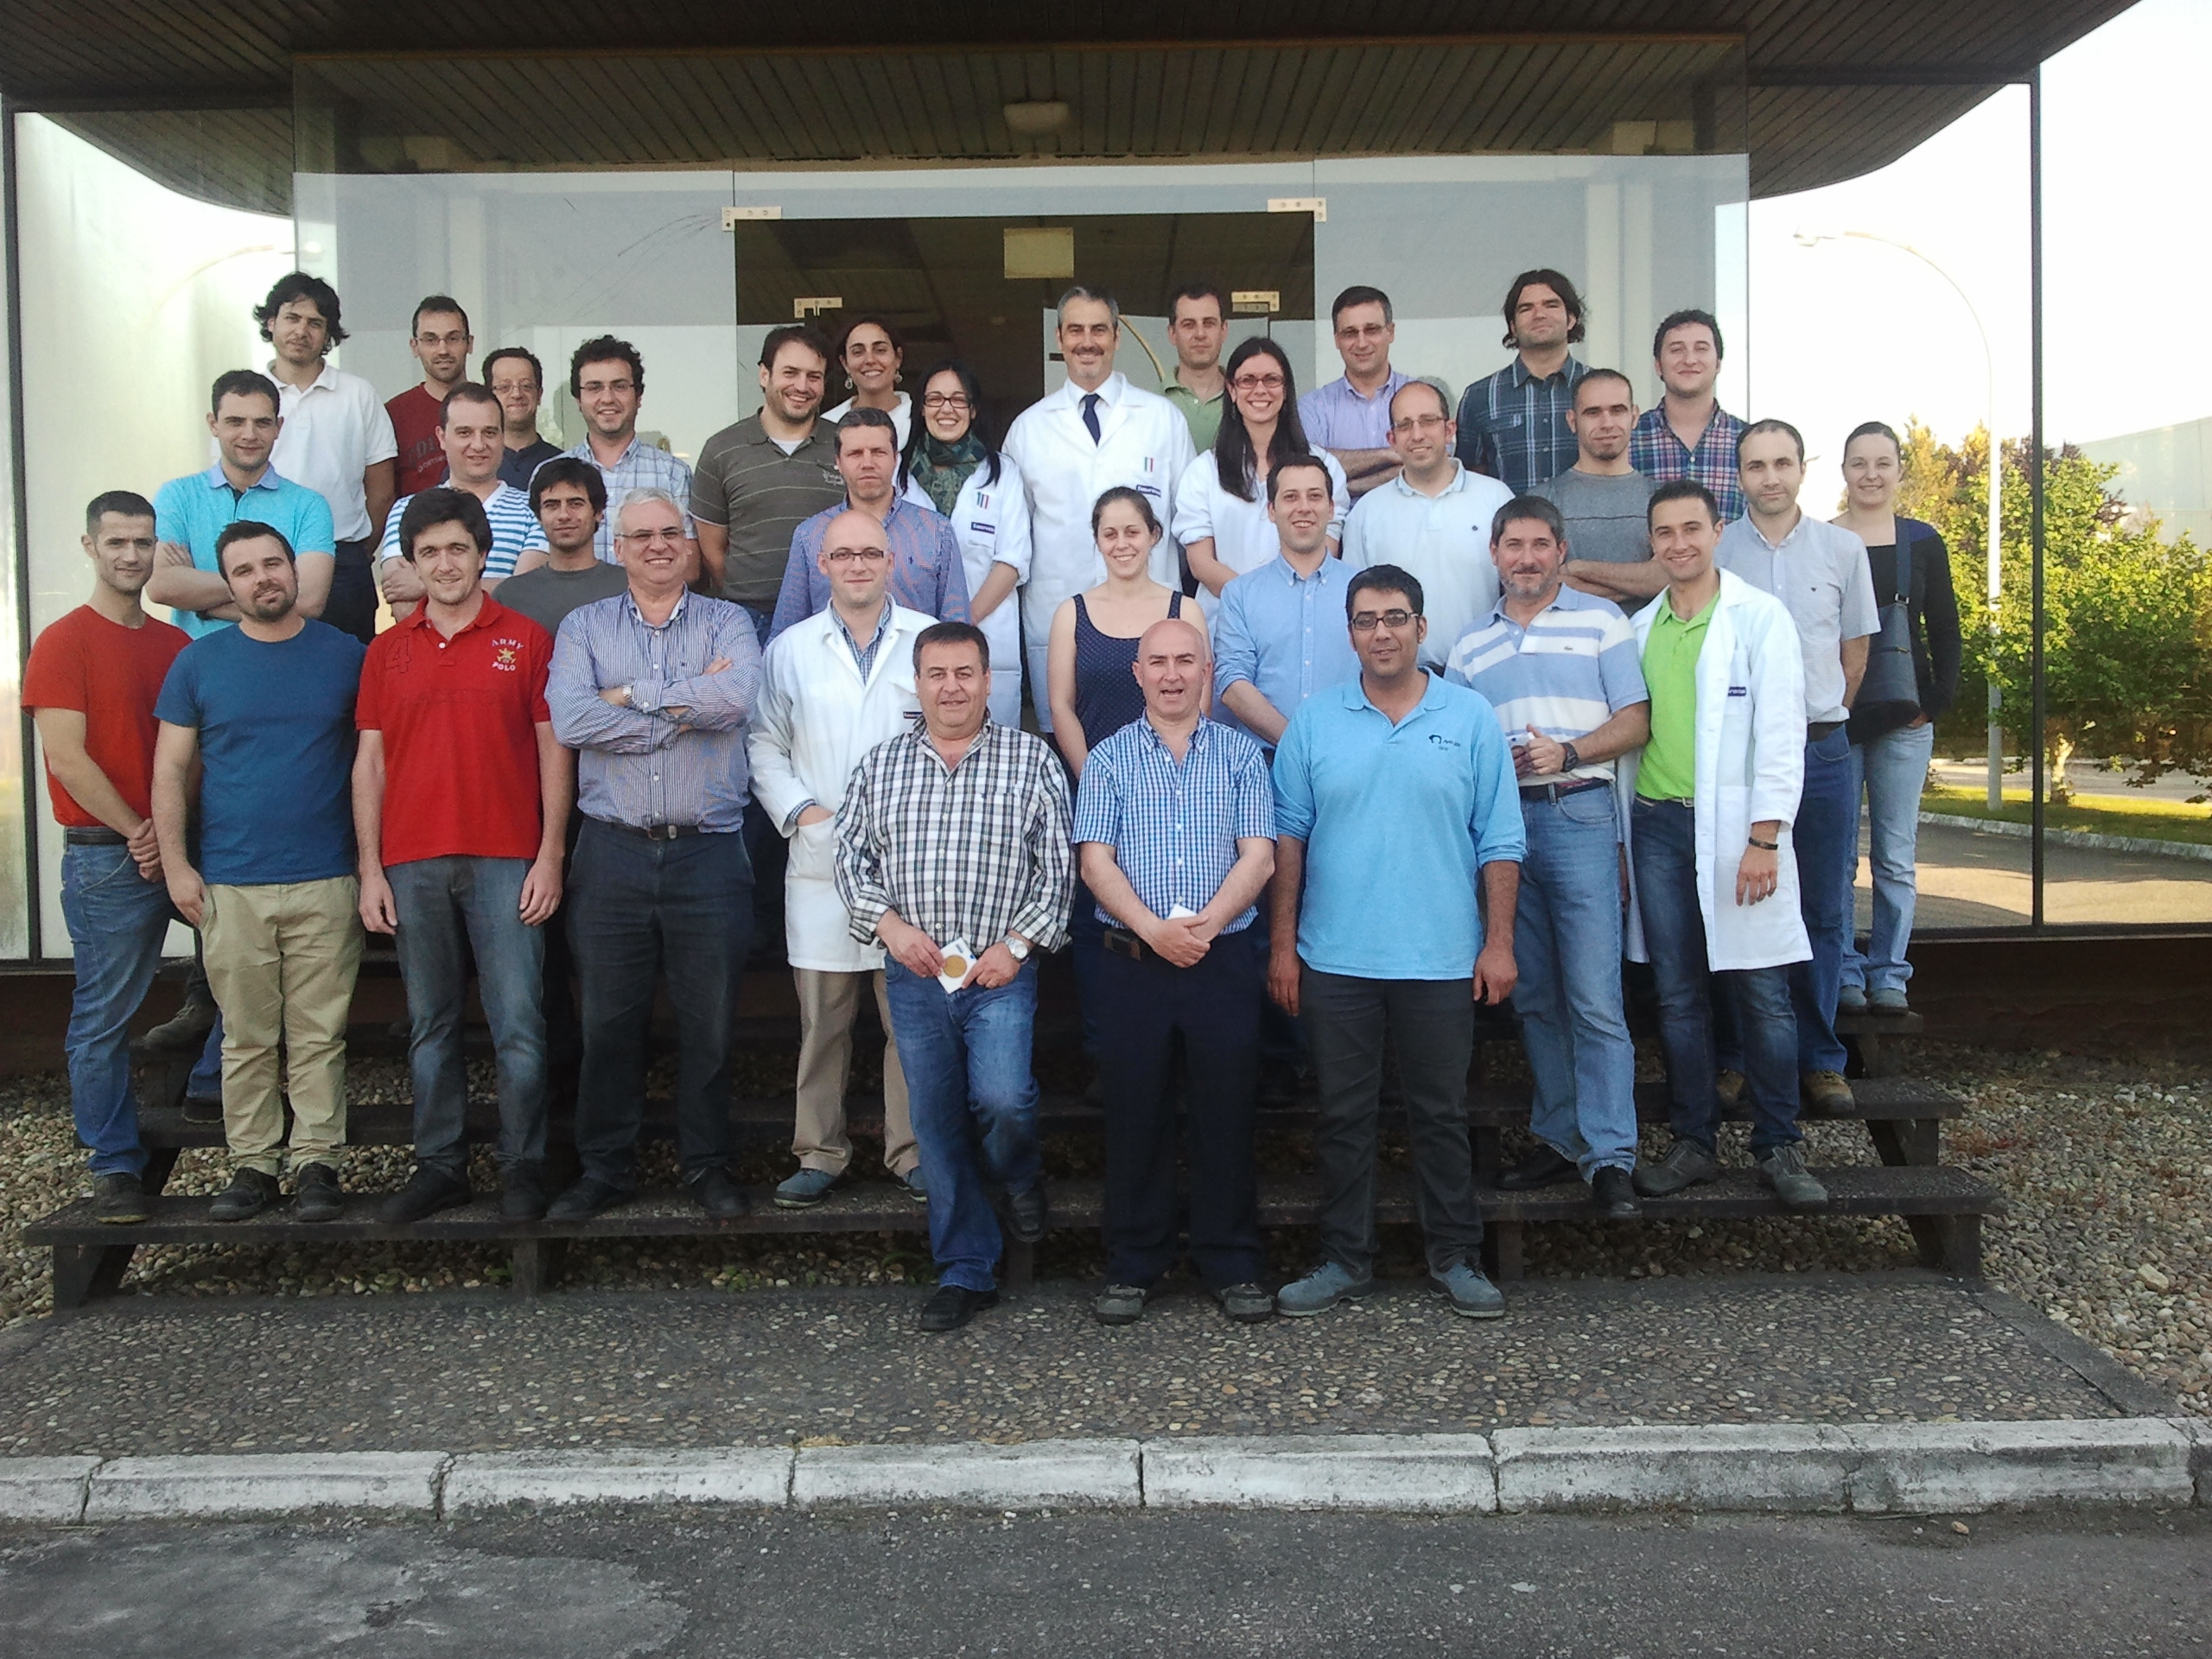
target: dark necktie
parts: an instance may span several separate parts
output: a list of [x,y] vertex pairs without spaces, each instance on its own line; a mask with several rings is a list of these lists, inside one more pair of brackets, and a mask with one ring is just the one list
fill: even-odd
[[1082,401],[1082,416],[1083,421],[1095,445],[1102,440],[1102,429],[1097,412],[1097,406],[1100,401],[1100,394],[1093,392],[1084,395]]

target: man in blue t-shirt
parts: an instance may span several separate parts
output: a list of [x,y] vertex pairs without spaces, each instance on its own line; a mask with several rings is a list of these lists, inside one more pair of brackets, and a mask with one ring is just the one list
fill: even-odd
[[[238,621],[194,640],[172,664],[158,699],[152,810],[168,891],[178,912],[203,933],[207,975],[222,1015],[223,1114],[234,1173],[209,1211],[214,1220],[245,1220],[279,1198],[287,1075],[294,1121],[289,1148],[300,1220],[334,1220],[341,1210],[334,1161],[345,1138],[344,1037],[362,943],[351,807],[355,703],[365,648],[348,634],[302,615],[294,548],[270,524],[243,519],[223,529],[213,550]],[[194,761],[200,765],[198,862],[186,838]]]

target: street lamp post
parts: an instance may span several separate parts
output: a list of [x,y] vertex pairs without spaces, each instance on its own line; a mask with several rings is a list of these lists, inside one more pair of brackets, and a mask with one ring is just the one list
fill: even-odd
[[[1918,249],[1888,238],[1861,231],[1816,232],[1799,230],[1793,238],[1802,247],[1847,238],[1879,243],[1914,257],[1938,275],[1957,295],[1975,327],[1985,354],[1988,495],[1986,559],[1988,628],[1993,645],[1999,635],[2001,589],[2001,444],[1998,435],[1994,358],[1986,329],[1971,298],[1948,270]],[[2000,716],[2001,695],[1993,672],[1987,685],[1987,754],[1986,800],[1993,815],[2001,807],[2004,766],[2004,734]]]

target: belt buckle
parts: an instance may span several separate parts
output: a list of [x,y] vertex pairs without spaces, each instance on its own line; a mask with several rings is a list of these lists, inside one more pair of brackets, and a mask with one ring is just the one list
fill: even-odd
[[671,823],[651,825],[646,826],[647,839],[672,842],[677,838],[677,827]]

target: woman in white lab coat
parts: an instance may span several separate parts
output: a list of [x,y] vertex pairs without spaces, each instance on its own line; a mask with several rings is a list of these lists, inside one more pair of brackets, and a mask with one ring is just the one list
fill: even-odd
[[1334,509],[1329,539],[1333,555],[1351,503],[1345,474],[1334,454],[1310,448],[1299,416],[1294,373],[1284,349],[1269,339],[1256,336],[1238,345],[1224,371],[1230,409],[1224,415],[1211,450],[1198,454],[1187,466],[1177,487],[1171,534],[1182,545],[1191,574],[1199,584],[1198,602],[1210,624],[1217,614],[1220,593],[1234,577],[1266,564],[1280,554],[1280,541],[1267,506],[1267,480],[1275,465],[1293,457],[1316,454],[1330,474]]
[[870,313],[855,319],[844,328],[837,345],[838,362],[855,394],[823,413],[822,419],[833,425],[857,406],[878,408],[891,415],[897,444],[903,449],[909,441],[913,405],[908,393],[898,388],[903,366],[904,340],[895,324],[889,318]]
[[950,520],[962,551],[972,620],[990,641],[992,683],[988,709],[995,722],[1011,727],[1020,725],[1023,668],[1016,587],[1028,579],[1031,565],[1030,520],[1020,474],[1012,458],[990,446],[981,430],[982,394],[975,375],[963,362],[949,360],[932,365],[922,379],[921,416],[904,446],[906,499]]

